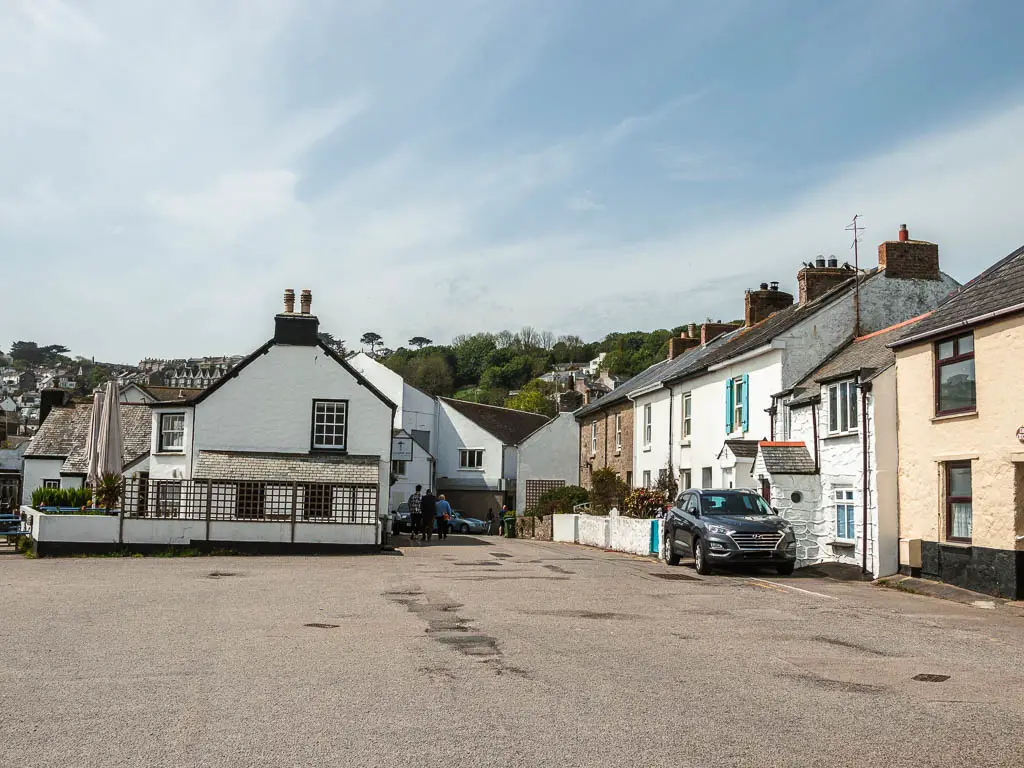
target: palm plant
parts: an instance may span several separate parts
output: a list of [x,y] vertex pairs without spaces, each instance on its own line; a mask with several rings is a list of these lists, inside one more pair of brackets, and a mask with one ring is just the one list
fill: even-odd
[[108,510],[115,507],[120,503],[123,482],[122,475],[112,473],[108,473],[103,475],[96,487],[95,499],[98,506]]

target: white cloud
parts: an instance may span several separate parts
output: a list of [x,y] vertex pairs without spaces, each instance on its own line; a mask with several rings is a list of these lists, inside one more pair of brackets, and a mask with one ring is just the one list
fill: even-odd
[[[670,326],[707,316],[729,318],[741,314],[742,289],[771,278],[792,286],[799,263],[823,251],[843,256],[848,240],[843,228],[854,213],[865,214],[867,251],[906,221],[914,236],[938,241],[946,270],[964,280],[1020,243],[1017,181],[1024,172],[1024,110],[1014,105],[967,124],[913,139],[881,155],[836,169],[832,179],[795,199],[772,199],[630,240],[608,240],[594,225],[612,217],[573,215],[602,210],[607,195],[590,170],[628,147],[643,146],[702,95],[699,91],[637,114],[560,134],[504,133],[485,146],[461,140],[476,112],[451,110],[444,98],[470,81],[492,106],[524,75],[550,28],[493,62],[492,44],[519,18],[519,34],[531,35],[532,8],[516,0],[483,4],[451,0],[442,8],[409,2],[391,10],[368,3],[338,7],[263,0],[211,3],[116,2],[98,0],[77,10],[58,2],[0,11],[0,249],[14,292],[0,309],[5,345],[19,337],[69,345],[74,352],[110,359],[245,352],[268,336],[283,287],[313,288],[314,306],[327,330],[351,341],[372,327],[390,342],[421,333],[440,341],[458,332],[528,325],[593,337],[618,329]],[[672,156],[675,171],[691,180],[730,168],[713,147]],[[494,64],[495,88],[485,74]]]

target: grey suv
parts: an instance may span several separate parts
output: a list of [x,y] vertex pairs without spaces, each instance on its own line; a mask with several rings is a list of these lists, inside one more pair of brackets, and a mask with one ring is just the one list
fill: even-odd
[[714,567],[741,564],[775,567],[779,574],[786,575],[793,573],[796,557],[796,540],[790,524],[778,515],[756,491],[731,490],[689,490],[682,493],[669,510],[664,521],[663,554],[668,565],[678,565],[681,556],[693,557],[696,571],[701,574],[710,573]]

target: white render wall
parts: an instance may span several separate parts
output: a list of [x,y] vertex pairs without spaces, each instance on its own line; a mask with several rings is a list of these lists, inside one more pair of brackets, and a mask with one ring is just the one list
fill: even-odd
[[42,486],[45,479],[61,480],[60,471],[65,459],[48,459],[25,457],[23,467],[23,487],[22,504],[31,504],[32,492]]
[[579,426],[572,413],[564,412],[533,433],[517,447],[516,503],[520,512],[525,510],[526,480],[562,480],[567,486],[579,484],[580,459]]
[[[439,406],[438,453],[435,458],[437,482],[438,487],[446,487],[496,491],[500,488],[502,476],[503,445],[499,440],[441,400]],[[483,469],[461,469],[459,465],[459,450],[464,449],[483,449]]]
[[[762,440],[770,437],[771,423],[767,411],[772,403],[772,396],[780,390],[782,363],[782,350],[771,349],[756,357],[731,364],[722,369],[709,372],[697,378],[674,385],[672,416],[674,422],[675,470],[691,469],[693,488],[701,488],[703,467],[712,467],[712,487],[720,487],[722,483],[722,467],[718,457],[726,439]],[[725,381],[748,374],[748,430],[744,433],[741,427],[726,435],[726,408]],[[692,397],[692,435],[688,442],[680,441],[682,418],[682,396],[689,391]],[[741,483],[748,477],[745,473],[737,473],[736,482]],[[756,484],[756,475],[749,481]]]
[[[633,486],[637,488],[644,486],[644,471],[650,471],[652,485],[657,483],[660,471],[668,467],[671,459],[670,428],[672,432],[672,442],[678,443],[681,427],[681,421],[671,419],[672,399],[669,389],[661,388],[649,393],[638,396],[634,399]],[[652,438],[649,445],[644,445],[644,411],[647,404],[651,405],[652,421]],[[614,440],[613,432],[609,437],[609,446]],[[678,466],[673,461],[673,468],[678,475]],[[613,419],[609,425],[613,431]]]
[[158,439],[158,414],[178,411],[173,408],[154,408],[153,437],[154,452],[151,462],[151,478],[172,478],[176,469],[183,478],[191,478],[195,456],[202,450],[309,453],[311,445],[312,400],[317,399],[348,400],[347,453],[354,455],[379,456],[379,514],[386,514],[389,508],[390,464],[393,410],[319,347],[275,344],[192,409],[180,409],[187,414],[183,454],[161,454],[155,451]]
[[416,441],[412,440],[413,461],[407,462],[405,475],[397,479],[395,485],[391,486],[390,505],[392,511],[396,510],[399,505],[407,500],[415,490],[415,485],[421,485],[423,489],[431,488],[433,483],[431,469],[433,465],[433,460]]

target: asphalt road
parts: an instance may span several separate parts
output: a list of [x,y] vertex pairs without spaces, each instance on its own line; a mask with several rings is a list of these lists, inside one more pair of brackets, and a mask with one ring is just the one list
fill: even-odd
[[[1024,619],[1001,612],[823,578],[780,578],[771,574],[697,577],[691,569],[568,545],[452,536],[448,541],[379,556],[346,557],[30,560],[0,554],[0,766],[558,766],[1024,766]],[[949,675],[945,682],[915,682],[918,674]]]

